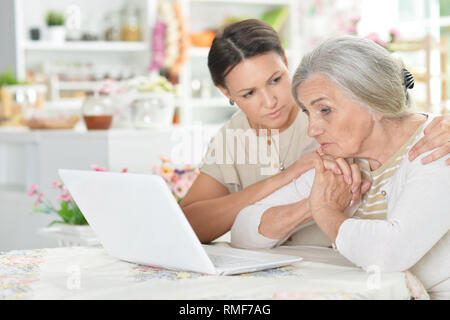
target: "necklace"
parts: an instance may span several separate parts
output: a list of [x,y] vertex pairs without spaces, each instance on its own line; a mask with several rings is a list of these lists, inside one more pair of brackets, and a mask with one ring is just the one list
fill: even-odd
[[[272,137],[272,134],[270,134],[268,141],[267,139],[267,143],[269,146],[273,143],[278,154],[279,164],[279,169],[280,171],[284,171],[286,169],[285,165],[285,161],[289,152],[291,144],[293,137],[295,134],[295,130],[296,128],[294,127],[293,131],[290,137],[288,147],[285,155],[284,156],[282,160],[280,156],[281,151],[277,144],[275,142]],[[259,124],[259,129],[261,132],[261,127]]]

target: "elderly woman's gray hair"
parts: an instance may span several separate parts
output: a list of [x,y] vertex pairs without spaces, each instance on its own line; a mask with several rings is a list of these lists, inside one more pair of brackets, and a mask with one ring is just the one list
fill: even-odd
[[325,41],[311,52],[304,56],[293,77],[292,84],[292,93],[297,103],[299,103],[297,93],[299,85],[310,78],[314,74],[321,74],[326,76],[347,92],[351,98],[372,110],[387,117],[400,117],[410,113],[409,109],[411,101],[403,84],[404,80],[403,71],[404,66],[403,62],[393,56],[385,49],[371,40],[354,36],[343,36],[329,39]]

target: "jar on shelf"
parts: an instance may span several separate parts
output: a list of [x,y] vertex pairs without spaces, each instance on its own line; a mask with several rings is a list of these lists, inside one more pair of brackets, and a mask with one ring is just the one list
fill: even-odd
[[105,15],[105,32],[104,37],[106,41],[119,41],[121,40],[120,21],[120,16],[119,12],[110,12]]
[[112,102],[109,96],[105,95],[97,94],[89,94],[84,101],[82,108],[82,115],[86,126],[88,130],[106,130],[110,128],[112,122],[114,111],[113,107]]
[[121,28],[121,37],[122,41],[141,41],[141,35],[140,16],[138,8],[137,8],[129,4],[122,9],[121,14],[121,21],[122,19]]

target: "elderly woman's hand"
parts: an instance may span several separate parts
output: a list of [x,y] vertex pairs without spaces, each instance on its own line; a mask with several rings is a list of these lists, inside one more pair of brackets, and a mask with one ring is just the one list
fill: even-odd
[[[340,226],[347,218],[343,211],[351,204],[353,195],[352,190],[352,184],[344,180],[345,174],[337,174],[331,170],[327,170],[324,164],[324,160],[317,153],[315,156],[315,176],[310,195],[308,200],[310,212],[313,218],[317,224],[330,239],[331,241],[335,242]],[[370,185],[368,182],[364,182],[360,188],[362,192],[366,192]],[[354,166],[353,171],[357,168]]]
[[312,215],[321,211],[331,209],[331,210],[344,211],[349,206],[353,196],[351,184],[345,181],[345,175],[337,174],[331,170],[327,170],[324,165],[324,160],[316,153],[314,164],[315,162],[315,178],[309,198],[309,203]]
[[[409,151],[409,160],[412,161],[418,156],[423,153],[433,149],[437,149],[421,160],[424,165],[444,157],[450,153],[450,115],[444,115],[435,118],[424,130],[424,137],[419,140]],[[450,165],[450,156],[446,161],[446,165]]]
[[346,159],[340,158],[334,158],[330,156],[326,155],[322,152],[321,148],[318,148],[316,152],[322,158],[324,167],[325,169],[333,171],[335,174],[340,175],[342,174],[345,182],[351,186],[352,194],[352,201],[350,205],[359,200],[362,194],[364,194],[370,188],[371,184],[369,181],[362,180],[360,168],[358,164],[354,163],[348,163]]

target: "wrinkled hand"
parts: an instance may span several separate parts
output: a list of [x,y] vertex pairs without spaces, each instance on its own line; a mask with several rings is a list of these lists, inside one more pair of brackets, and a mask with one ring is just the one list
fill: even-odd
[[344,175],[340,174],[336,174],[332,171],[325,168],[323,159],[316,153],[314,164],[315,164],[315,178],[309,198],[309,202],[311,213],[314,219],[315,214],[324,210],[338,211],[343,212],[350,204],[353,194],[351,188],[351,184],[348,184],[344,179]]
[[[450,115],[444,115],[435,118],[424,130],[424,136],[413,146],[409,152],[409,160],[412,161],[420,155],[430,150],[437,149],[421,160],[423,164],[427,164],[439,159],[449,154],[450,152]],[[450,156],[446,161],[446,165],[450,165]]]
[[341,158],[334,159],[333,157],[329,156],[323,154],[323,153],[320,147],[317,151],[321,158],[322,158],[325,169],[333,171],[337,175],[343,175],[344,180],[347,184],[351,185],[352,197],[352,201],[351,205],[360,199],[361,195],[368,191],[371,185],[369,181],[362,180],[361,173],[360,169],[358,164],[354,163],[350,164],[345,159]]

